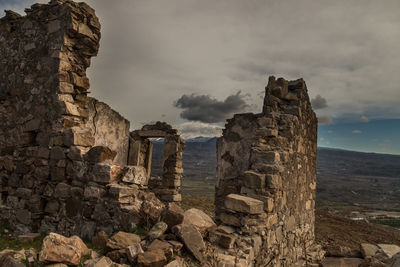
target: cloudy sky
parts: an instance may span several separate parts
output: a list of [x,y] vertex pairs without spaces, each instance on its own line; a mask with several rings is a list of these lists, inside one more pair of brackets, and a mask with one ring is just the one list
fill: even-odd
[[[163,120],[181,129],[185,136],[210,135],[218,134],[226,119],[239,112],[261,112],[263,91],[269,75],[291,79],[303,77],[306,81],[312,102],[320,120],[319,137],[321,146],[337,147],[365,151],[400,153],[398,133],[400,129],[400,52],[400,0],[373,1],[367,0],[289,0],[283,1],[261,0],[117,0],[87,0],[94,7],[102,24],[102,36],[100,52],[88,71],[92,86],[92,95],[108,103],[132,122],[132,128],[140,128],[142,124],[152,121]],[[28,0],[0,0],[0,9],[12,9],[21,11],[36,1]]]

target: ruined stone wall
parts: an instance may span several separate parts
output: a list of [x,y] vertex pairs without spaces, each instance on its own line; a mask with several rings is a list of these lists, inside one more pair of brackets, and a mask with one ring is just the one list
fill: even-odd
[[0,21],[0,122],[0,219],[6,219],[21,231],[26,232],[31,231],[56,232],[68,235],[76,234],[89,238],[97,231],[104,230],[109,233],[122,229],[129,230],[142,220],[149,221],[157,221],[164,206],[147,188],[148,179],[142,166],[127,166],[129,143],[129,122],[107,105],[87,96],[90,82],[86,76],[86,70],[90,65],[91,57],[96,55],[99,47],[100,31],[100,24],[93,10],[86,3],[77,3],[67,0],[53,0],[48,4],[36,4],[26,11],[27,15],[23,17],[10,11]]
[[305,83],[302,79],[294,81],[287,81],[281,78],[270,77],[266,92],[262,114],[240,114],[229,120],[223,133],[217,144],[217,158],[218,162],[216,194],[216,202],[217,216],[222,224],[236,227],[236,244],[247,244],[249,250],[247,258],[258,266],[301,266],[306,258],[313,258],[318,254],[314,243],[314,216],[316,177],[317,119],[311,107]]

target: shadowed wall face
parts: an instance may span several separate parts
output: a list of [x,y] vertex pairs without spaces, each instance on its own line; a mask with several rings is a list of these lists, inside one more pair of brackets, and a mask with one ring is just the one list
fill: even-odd
[[164,204],[147,190],[148,178],[143,167],[128,166],[129,134],[130,123],[107,105],[88,96],[89,83],[86,72],[93,56],[98,54],[100,35],[100,25],[93,9],[84,3],[52,0],[49,4],[36,4],[26,11],[28,15],[23,17],[10,11],[0,21],[0,52],[1,56],[0,86],[0,219],[6,219],[21,232],[56,232],[66,235],[78,235],[90,239],[95,232],[103,230],[109,233],[122,229],[129,231],[144,217],[151,221],[158,221]]
[[263,250],[257,250],[257,246],[253,246],[256,252],[260,252],[257,259],[257,266],[295,265],[300,263],[306,253],[315,250],[314,243],[314,214],[316,179],[317,119],[311,107],[306,86],[303,80],[287,81],[281,78],[270,77],[265,96],[262,114],[238,114],[228,122],[222,136],[217,143],[217,158],[218,162],[217,173],[216,204],[217,216],[223,224],[232,225],[240,228],[243,235],[253,238],[257,235],[262,241]]

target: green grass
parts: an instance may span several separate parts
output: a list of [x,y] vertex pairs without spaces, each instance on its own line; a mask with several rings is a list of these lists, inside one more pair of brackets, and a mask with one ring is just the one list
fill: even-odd
[[141,236],[141,235],[145,235],[147,234],[149,230],[145,225],[139,224],[134,228],[130,230],[130,232],[131,233]]
[[4,222],[0,222],[0,251],[7,249],[19,250],[24,249],[28,249],[32,248],[36,251],[40,251],[45,235],[46,234],[42,234],[38,237],[37,237],[32,241],[27,242],[23,242],[11,234],[12,233],[12,229],[8,223]]

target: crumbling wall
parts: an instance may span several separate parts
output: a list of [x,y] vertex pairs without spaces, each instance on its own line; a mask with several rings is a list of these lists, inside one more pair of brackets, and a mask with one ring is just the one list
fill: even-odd
[[308,257],[309,261],[318,257],[318,249],[314,244],[314,217],[316,178],[317,120],[310,104],[305,83],[302,79],[291,81],[270,77],[266,92],[262,114],[240,114],[229,120],[221,138],[217,141],[217,161],[216,211],[218,220],[224,225],[234,227],[235,231],[227,249],[239,246],[241,251],[249,251],[243,257],[259,266],[302,266]]
[[109,233],[122,229],[129,230],[142,220],[149,222],[158,220],[165,205],[147,190],[148,178],[143,167],[127,165],[129,144],[129,122],[105,104],[87,96],[89,87],[86,71],[92,57],[98,53],[100,34],[100,24],[93,10],[86,3],[78,3],[68,0],[53,0],[48,4],[36,4],[26,11],[27,15],[23,17],[10,11],[0,21],[0,97],[0,219],[6,219],[21,231],[52,231],[68,235],[77,234],[89,239],[96,231],[103,230]]

